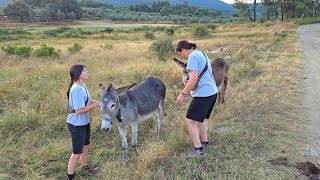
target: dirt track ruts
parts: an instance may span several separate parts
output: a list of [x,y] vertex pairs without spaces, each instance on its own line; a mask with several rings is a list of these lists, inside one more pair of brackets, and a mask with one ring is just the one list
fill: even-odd
[[312,24],[310,25],[303,25],[299,30],[299,41],[302,46],[305,60],[304,75],[302,79],[302,88],[301,101],[305,115],[306,119],[305,124],[303,128],[303,133],[304,140],[303,144],[305,149],[305,153],[309,160],[316,164],[320,164],[320,24]]

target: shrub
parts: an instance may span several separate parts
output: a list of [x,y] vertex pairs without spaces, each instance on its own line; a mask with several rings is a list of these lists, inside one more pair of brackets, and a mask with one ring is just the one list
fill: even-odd
[[147,39],[154,39],[155,37],[154,33],[147,31],[144,32],[144,37]]
[[73,46],[68,48],[68,51],[73,54],[74,53],[78,52],[84,47],[77,43],[74,43]]
[[112,28],[108,28],[110,27],[106,28],[100,31],[101,32],[105,33],[109,33],[109,34],[113,32],[115,30]]
[[158,58],[159,60],[164,61],[170,56],[174,53],[174,47],[172,42],[172,38],[168,37],[161,40],[157,41],[152,44],[150,48],[151,52],[152,50]]
[[198,37],[205,37],[209,35],[209,33],[208,28],[204,25],[196,25],[192,27],[192,32],[193,36]]
[[48,46],[45,44],[43,44],[40,48],[35,50],[34,53],[35,56],[38,57],[59,57],[61,53],[61,50],[57,49],[57,51],[55,48]]
[[99,46],[102,48],[109,49],[113,49],[113,44],[107,43],[106,44]]
[[22,46],[18,47],[15,47],[14,52],[15,55],[22,57],[28,57],[32,54],[33,48],[32,50],[31,46]]
[[175,29],[173,28],[168,28],[166,31],[167,35],[171,36],[174,35]]
[[9,45],[5,47],[1,47],[2,50],[8,55],[14,55],[15,46],[11,46]]

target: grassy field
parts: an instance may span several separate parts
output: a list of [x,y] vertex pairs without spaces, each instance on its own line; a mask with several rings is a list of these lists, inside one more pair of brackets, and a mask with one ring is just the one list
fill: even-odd
[[[156,137],[156,122],[154,118],[141,124],[138,131],[139,158],[129,149],[129,160],[125,165],[122,161],[121,139],[116,127],[109,133],[100,132],[100,111],[95,109],[92,113],[92,142],[90,160],[102,168],[97,176],[89,177],[78,170],[77,179],[292,179],[300,173],[293,167],[274,166],[267,161],[286,156],[291,163],[303,161],[303,154],[299,142],[299,128],[302,122],[299,121],[299,87],[303,66],[303,61],[297,39],[297,26],[289,23],[277,24],[226,24],[209,31],[210,36],[203,38],[195,38],[191,32],[191,27],[178,28],[173,37],[174,44],[184,38],[196,43],[200,50],[212,50],[224,45],[225,51],[211,56],[211,58],[222,57],[230,64],[230,82],[227,88],[226,103],[217,105],[208,121],[209,137],[214,144],[205,149],[208,155],[202,159],[186,160],[186,156],[192,151],[192,144],[187,134],[184,119],[188,103],[178,107],[175,101],[183,86],[181,80],[181,70],[172,62],[170,57],[165,61],[159,61],[149,49],[153,42],[164,37],[164,33],[155,33],[156,40],[145,39],[142,32],[116,34],[127,38],[111,39],[101,38],[97,35],[84,38],[27,38],[22,41],[14,40],[0,44],[3,46],[8,44],[27,45],[36,48],[45,43],[61,50],[61,56],[57,58],[22,58],[0,52],[0,77],[2,81],[0,88],[0,179],[63,179],[66,175],[68,159],[71,153],[71,142],[65,121],[68,113],[66,93],[70,79],[68,72],[72,64],[84,63],[89,71],[89,79],[87,83],[93,99],[99,99],[98,83],[112,83],[119,87],[141,82],[146,77],[155,76],[164,81],[167,87],[162,134],[159,142]],[[72,54],[66,49],[75,43],[79,43],[84,47],[80,52]],[[112,48],[101,48],[106,44],[112,44]],[[130,129],[128,139],[132,138]]]

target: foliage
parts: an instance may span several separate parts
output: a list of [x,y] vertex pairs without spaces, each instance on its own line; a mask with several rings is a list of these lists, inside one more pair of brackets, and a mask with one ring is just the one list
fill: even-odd
[[14,51],[16,47],[15,46],[11,46],[9,45],[5,47],[1,47],[2,50],[8,55],[14,55]]
[[102,48],[109,49],[113,49],[113,44],[107,43],[106,44],[99,46]]
[[151,40],[155,38],[155,37],[154,33],[153,33],[149,31],[145,31],[144,33],[144,37],[147,39],[151,39]]
[[37,57],[59,57],[61,53],[61,50],[57,49],[57,50],[53,47],[51,47],[45,44],[44,44],[39,48],[34,51],[34,55]]
[[23,22],[26,17],[27,19],[29,18],[29,14],[32,10],[26,3],[21,0],[18,0],[13,2],[4,8],[4,12],[6,16],[14,18],[17,17],[19,17],[22,23]]
[[206,26],[202,24],[198,24],[193,26],[192,27],[192,35],[195,37],[199,37],[197,38],[202,37],[206,37],[210,34],[209,33],[207,26]]
[[14,54],[20,57],[28,57],[32,54],[33,48],[32,50],[31,46],[17,46],[16,48],[15,46],[14,53]]
[[156,41],[151,45],[150,50],[157,56],[159,60],[163,61],[167,61],[165,60],[174,53],[174,48],[173,44],[172,39],[171,37],[167,37],[160,40]]
[[68,48],[68,51],[73,54],[74,53],[78,52],[84,47],[77,43],[74,43],[73,46]]
[[7,45],[9,46],[1,47],[1,49],[8,55],[16,55],[20,57],[28,57],[32,54],[33,48],[32,50],[31,46],[15,46]]

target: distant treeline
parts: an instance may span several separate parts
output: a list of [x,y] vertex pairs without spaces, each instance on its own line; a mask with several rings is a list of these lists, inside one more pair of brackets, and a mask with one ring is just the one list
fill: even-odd
[[150,7],[147,5],[142,3],[128,6],[129,7],[117,7],[104,3],[91,0],[83,0],[79,1],[75,0],[17,0],[9,4],[3,8],[3,14],[11,19],[19,19],[22,21],[33,21],[37,20],[42,21],[55,21],[78,20],[82,18],[91,19],[108,19],[114,21],[163,21],[186,22],[212,22],[222,17],[222,12],[199,8],[190,6],[186,3],[175,5],[170,4],[169,1],[162,1],[154,2]]

